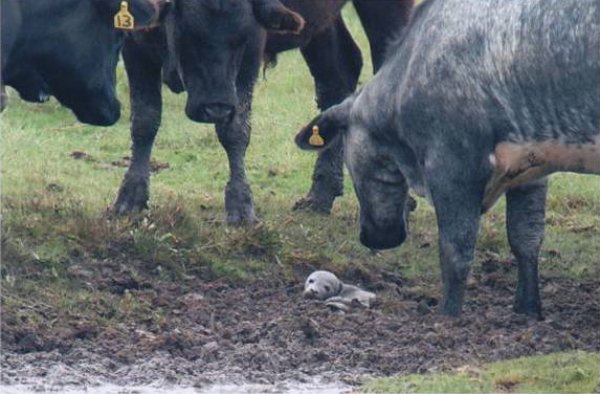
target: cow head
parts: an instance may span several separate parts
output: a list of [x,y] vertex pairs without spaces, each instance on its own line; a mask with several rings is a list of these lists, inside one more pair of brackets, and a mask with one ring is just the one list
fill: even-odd
[[254,77],[242,73],[252,73],[249,69],[240,69],[244,57],[251,59],[252,65],[258,68],[262,57],[261,53],[266,35],[264,29],[286,32],[297,32],[302,29],[304,22],[301,16],[284,7],[278,0],[173,0],[173,4],[164,19],[164,27],[166,32],[170,58],[182,81],[188,94],[185,111],[189,118],[198,122],[219,123],[231,120],[235,114],[238,103],[236,82],[243,80],[253,82]]
[[40,103],[47,102],[51,96],[50,89],[40,75],[34,70],[28,69],[27,67],[23,67],[13,78],[14,81],[11,86],[18,92],[21,99],[29,102]]
[[120,0],[86,0],[78,2],[77,7],[64,14],[68,26],[63,33],[67,38],[56,42],[60,56],[54,56],[54,60],[47,70],[39,68],[53,95],[64,105],[71,108],[80,121],[96,125],[107,126],[115,123],[120,118],[120,105],[116,97],[116,69],[123,37],[123,32],[115,27],[114,17],[125,3],[134,20],[134,29],[142,29],[154,26],[158,21],[168,0],[128,0],[124,2]]
[[[116,122],[120,115],[120,105],[115,94],[115,72],[124,33],[114,28],[114,17],[123,5],[121,0],[56,0],[49,2],[43,1],[11,3],[15,8],[15,20],[3,20],[2,51],[2,72],[3,82],[16,88],[26,100],[43,101],[48,93],[52,94],[64,105],[72,110],[81,122],[106,126]],[[136,28],[150,27],[158,21],[163,9],[161,3],[168,0],[127,0],[125,4],[135,21]],[[5,36],[13,39],[13,45],[5,45]]]
[[356,96],[351,96],[343,102],[324,111],[299,132],[296,138],[297,145],[303,150],[320,150],[327,149],[339,138],[343,138],[345,161],[353,181],[353,185],[360,205],[360,240],[365,246],[375,249],[384,249],[398,246],[404,242],[407,232],[406,220],[411,202],[408,198],[408,184],[395,159],[397,153],[386,138],[372,132],[355,114],[357,105],[355,107]]

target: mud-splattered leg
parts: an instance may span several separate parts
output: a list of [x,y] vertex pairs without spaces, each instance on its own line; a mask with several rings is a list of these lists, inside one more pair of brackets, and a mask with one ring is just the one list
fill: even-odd
[[[252,51],[247,51],[243,59],[241,68],[236,80],[238,102],[235,115],[232,120],[226,123],[216,125],[217,136],[228,157],[230,172],[230,178],[225,189],[225,207],[227,215],[227,223],[233,225],[251,225],[258,222],[255,212],[252,192],[248,183],[245,170],[245,154],[250,141],[251,133],[250,119],[254,86],[260,67],[260,58],[252,55]],[[257,37],[257,41],[249,45],[264,45],[264,37]]]
[[[362,58],[359,49],[350,35],[344,23],[340,17],[332,27],[314,38],[306,47],[302,48],[302,53],[309,67],[315,81],[317,96],[317,102],[319,109],[324,110],[340,102],[355,90],[362,66]],[[338,142],[320,154],[317,159],[312,178],[312,185],[308,195],[295,204],[295,209],[308,209],[323,213],[329,213],[331,209],[335,198],[343,194],[343,158],[342,143]]]
[[225,189],[225,207],[227,215],[227,223],[233,225],[252,224],[258,221],[255,212],[252,193],[246,178],[245,167],[245,155],[250,139],[251,130],[249,119],[251,110],[252,88],[251,88],[240,94],[239,98],[240,102],[238,106],[237,113],[231,122],[223,124],[216,125],[216,129],[219,141],[226,151],[229,162],[230,174],[230,178]]
[[518,282],[514,306],[514,312],[525,314],[535,318],[541,318],[541,304],[538,279],[538,256],[544,236],[545,218],[545,209],[547,190],[547,178],[518,187],[509,190],[506,194],[507,233],[511,250],[518,262]]
[[[461,314],[467,278],[472,264],[481,213],[481,201],[483,194],[484,182],[480,182],[474,179],[465,179],[458,164],[454,175],[449,173],[446,168],[439,168],[430,172],[428,176],[430,186],[438,224],[440,261],[443,285],[443,295],[440,307],[440,312],[445,315],[456,316]],[[444,154],[439,157],[449,157]]]
[[161,66],[160,59],[148,54],[134,43],[124,45],[123,54],[130,85],[131,119],[132,157],[130,165],[121,184],[117,198],[113,205],[112,212],[117,215],[122,215],[137,212],[148,208],[149,190],[150,159],[153,143],[161,121],[162,102],[161,95]]

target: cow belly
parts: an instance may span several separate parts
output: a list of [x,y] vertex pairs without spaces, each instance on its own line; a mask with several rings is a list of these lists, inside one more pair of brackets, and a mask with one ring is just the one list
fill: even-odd
[[594,141],[586,144],[567,144],[556,141],[549,141],[534,143],[527,143],[521,144],[506,142],[496,145],[494,152],[489,156],[493,171],[492,175],[486,187],[483,203],[483,211],[488,210],[504,192],[511,188],[524,184],[555,172],[571,172],[593,174],[600,174],[600,137],[597,137]]

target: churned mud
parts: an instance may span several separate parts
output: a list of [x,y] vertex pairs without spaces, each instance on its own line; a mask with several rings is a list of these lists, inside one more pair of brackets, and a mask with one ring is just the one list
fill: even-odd
[[[277,275],[246,285],[188,277],[176,282],[152,280],[138,271],[134,277],[120,262],[92,261],[85,267],[72,266],[71,273],[91,286],[128,297],[149,307],[150,311],[165,315],[158,326],[138,317],[114,326],[97,324],[68,313],[59,313],[49,304],[44,312],[48,324],[29,324],[12,315],[2,315],[2,383],[6,385],[31,384],[61,385],[65,387],[109,383],[117,385],[172,384],[201,388],[216,382],[267,384],[289,381],[302,382],[339,382],[352,386],[365,377],[450,369],[466,365],[521,356],[577,349],[600,351],[600,282],[542,278],[544,321],[532,321],[511,311],[517,269],[510,261],[484,261],[470,281],[464,315],[455,319],[443,318],[436,313],[439,294],[438,284],[415,281],[390,273],[353,270],[337,273],[344,282],[358,284],[379,296],[373,309],[356,309],[346,313],[330,310],[322,303],[302,299],[302,284],[308,267],[299,270],[295,279],[285,280]],[[100,303],[89,303],[101,316],[106,310]],[[60,324],[53,324],[53,319],[61,319]]]

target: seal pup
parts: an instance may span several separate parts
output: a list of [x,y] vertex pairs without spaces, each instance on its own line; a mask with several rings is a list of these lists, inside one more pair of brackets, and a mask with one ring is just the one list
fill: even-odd
[[376,297],[374,293],[363,290],[356,286],[345,284],[338,279],[336,275],[328,271],[319,270],[310,274],[306,280],[304,288],[304,297],[324,301],[327,306],[333,307],[347,312],[355,301],[368,308],[372,305]]

